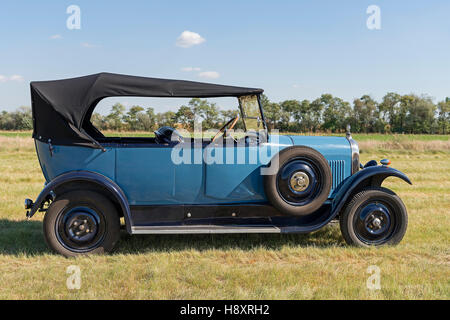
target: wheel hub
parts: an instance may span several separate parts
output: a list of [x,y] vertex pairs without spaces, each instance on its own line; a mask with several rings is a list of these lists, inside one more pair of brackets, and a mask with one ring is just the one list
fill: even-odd
[[374,218],[372,222],[372,224],[375,228],[379,229],[381,226],[381,220],[378,218]]
[[355,230],[359,237],[369,242],[376,242],[381,241],[387,237],[389,237],[392,230],[393,225],[393,221],[391,221],[391,213],[387,206],[380,202],[371,202],[362,207],[362,208],[358,215],[355,216],[356,220]]
[[89,241],[95,237],[98,227],[98,223],[96,218],[93,214],[89,212],[79,211],[75,211],[71,213],[69,220],[68,218],[65,224],[65,229],[66,233],[70,240],[77,242],[85,242]]
[[297,206],[302,206],[312,202],[320,191],[320,185],[318,172],[314,164],[305,159],[298,158],[291,161],[283,166],[277,176],[277,188],[280,195],[284,200],[290,204]]
[[301,192],[307,189],[309,185],[309,179],[308,175],[304,172],[299,171],[293,174],[290,180],[290,182],[291,188],[298,192]]
[[389,225],[389,213],[385,207],[376,204],[367,207],[365,211],[372,210],[365,219],[366,230],[373,234],[379,234],[385,231]]

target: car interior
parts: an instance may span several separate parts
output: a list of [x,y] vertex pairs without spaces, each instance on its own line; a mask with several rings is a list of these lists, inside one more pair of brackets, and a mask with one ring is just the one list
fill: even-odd
[[[189,141],[193,144],[205,146],[212,144],[228,146],[232,145],[236,146],[249,145],[255,145],[267,140],[267,131],[263,130],[262,121],[258,102],[255,96],[239,97],[239,107],[240,113],[224,123],[214,136],[199,138],[195,137],[192,139],[185,137],[175,128],[168,126],[163,126],[154,131],[154,137],[107,137],[89,121],[86,121],[83,127],[84,131],[101,144],[105,146],[112,145],[119,147],[130,147],[135,146],[144,147],[167,146],[173,146],[182,143],[189,143]],[[233,132],[233,130],[239,121],[245,129],[245,134]],[[251,128],[259,128],[258,130],[248,129],[249,123]]]

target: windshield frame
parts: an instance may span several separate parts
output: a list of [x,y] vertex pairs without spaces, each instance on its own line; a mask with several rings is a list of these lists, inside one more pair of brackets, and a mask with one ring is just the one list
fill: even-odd
[[[248,132],[247,125],[245,119],[255,119],[255,117],[247,117],[244,111],[241,101],[240,97],[251,96],[254,94],[249,94],[251,95],[246,95],[237,97],[238,99],[239,107],[245,131]],[[260,94],[255,94],[257,100],[260,118],[260,119],[262,123],[263,127],[262,129],[266,131],[267,134],[267,127],[264,115],[263,109],[261,103]]]

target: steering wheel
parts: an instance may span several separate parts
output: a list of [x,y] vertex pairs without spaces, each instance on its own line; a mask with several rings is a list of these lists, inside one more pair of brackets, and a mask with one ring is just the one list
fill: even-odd
[[[237,115],[237,116],[228,121],[225,125],[222,126],[222,127],[213,138],[212,141],[213,143],[219,136],[224,135],[222,136],[226,135],[227,130],[232,130],[236,124],[239,119],[239,115]],[[227,127],[230,126],[229,128]]]

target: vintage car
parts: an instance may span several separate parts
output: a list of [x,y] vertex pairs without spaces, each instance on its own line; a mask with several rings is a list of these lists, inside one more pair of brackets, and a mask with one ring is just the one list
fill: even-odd
[[[348,245],[369,246],[399,243],[405,234],[407,225],[407,210],[396,193],[380,186],[387,177],[397,177],[411,184],[407,176],[389,166],[390,162],[385,159],[379,164],[373,160],[362,166],[359,160],[359,150],[349,131],[345,137],[282,135],[268,133],[260,98],[264,90],[186,81],[139,77],[106,73],[64,80],[31,82],[31,91],[35,147],[46,183],[36,201],[25,200],[26,214],[29,219],[38,211],[46,211],[43,224],[45,240],[51,249],[65,256],[110,252],[117,243],[122,226],[130,234],[270,233],[308,233],[319,229],[338,218],[343,236]],[[94,109],[104,97],[172,97],[191,98],[236,97],[245,132],[236,138],[230,133],[240,116],[230,119],[212,139],[183,137],[175,128],[164,127],[157,130],[152,138],[106,137],[89,122]]]

